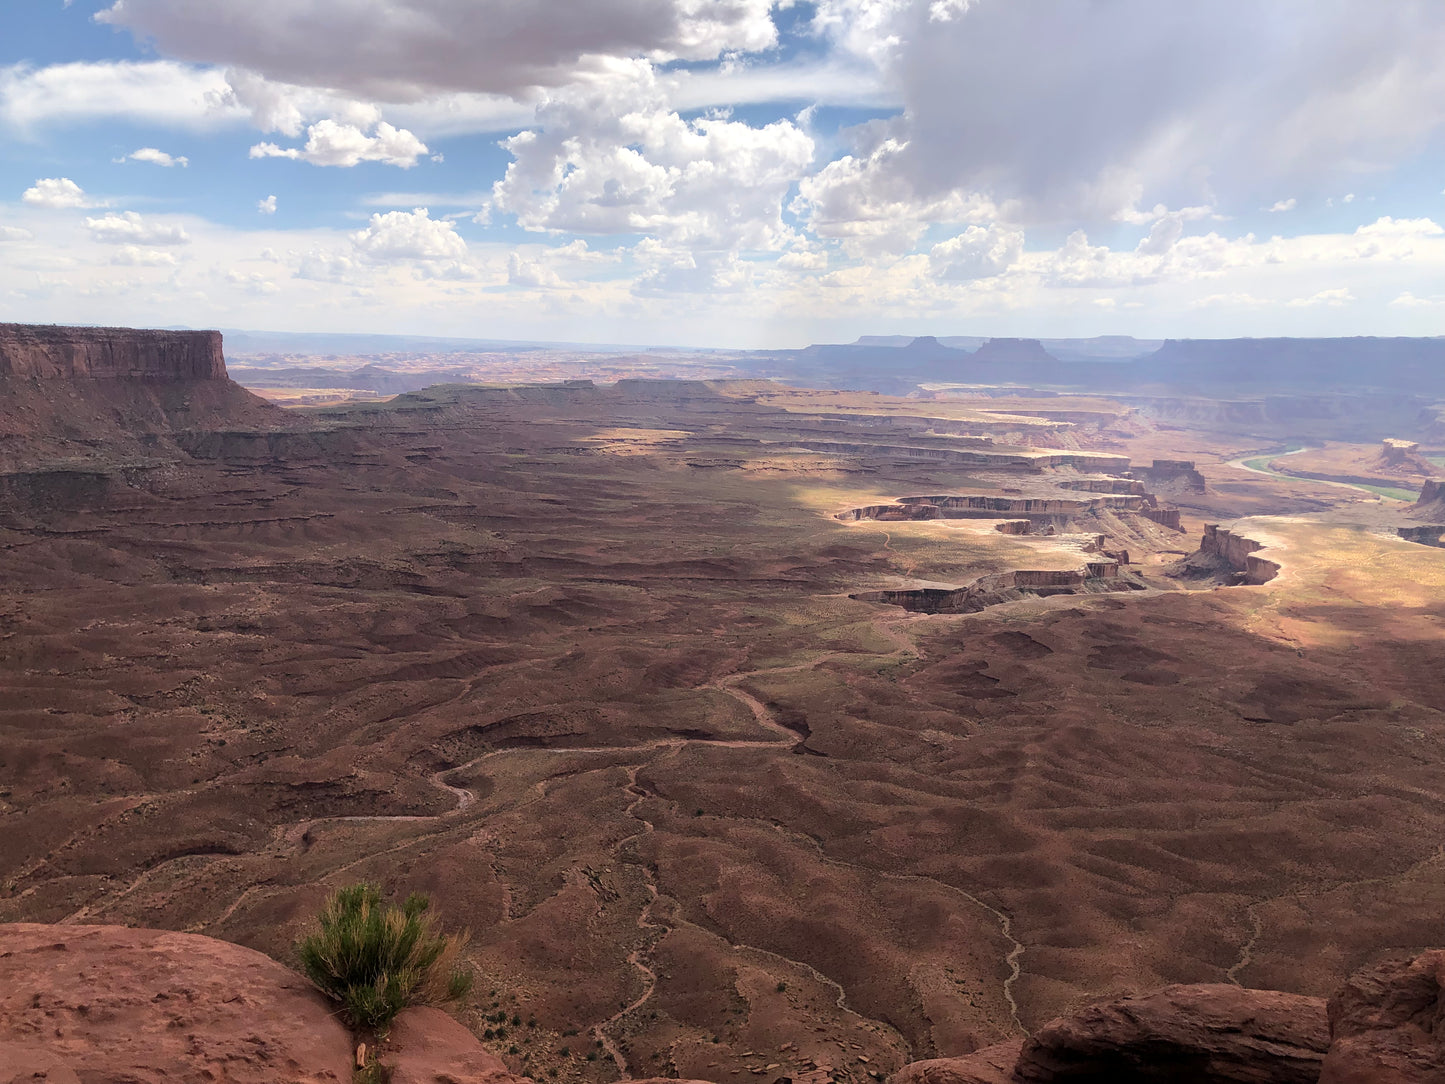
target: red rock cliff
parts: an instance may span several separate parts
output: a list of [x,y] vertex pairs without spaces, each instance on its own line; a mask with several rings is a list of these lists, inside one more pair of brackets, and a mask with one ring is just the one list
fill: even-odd
[[1206,525],[1199,552],[1203,556],[1217,558],[1234,570],[1242,574],[1242,583],[1250,585],[1260,585],[1274,578],[1279,572],[1279,564],[1254,555],[1254,551],[1264,548],[1263,543],[1239,535],[1217,525]]
[[227,380],[219,331],[176,331],[0,324],[0,376],[34,379],[119,378],[158,380]]

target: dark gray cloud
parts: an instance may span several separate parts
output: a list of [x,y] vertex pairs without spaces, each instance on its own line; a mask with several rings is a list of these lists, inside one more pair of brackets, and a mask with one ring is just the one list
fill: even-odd
[[96,18],[150,40],[167,56],[198,62],[241,66],[287,84],[328,87],[387,101],[407,101],[446,91],[520,92],[531,86],[554,86],[570,82],[582,58],[648,56],[708,59],[730,50],[755,51],[769,47],[776,38],[771,16],[772,0],[327,0],[117,0]]
[[886,62],[903,91],[907,115],[894,136],[908,144],[891,162],[922,198],[958,187],[1024,203],[1025,218],[1109,215],[1134,197],[1178,205],[1253,194],[1276,183],[1395,163],[1445,126],[1445,5],[1435,0],[1198,0],[977,0],[939,4],[920,1],[896,6],[888,28],[899,40]]

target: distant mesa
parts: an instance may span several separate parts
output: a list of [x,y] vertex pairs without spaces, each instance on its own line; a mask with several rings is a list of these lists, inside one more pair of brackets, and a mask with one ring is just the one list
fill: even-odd
[[0,376],[45,380],[68,379],[217,380],[228,379],[219,331],[177,331],[0,324]]
[[185,434],[224,427],[270,430],[282,424],[281,412],[228,379],[220,332],[0,324],[0,493],[26,506],[92,507],[107,494],[130,486],[113,470],[92,461],[80,473],[65,465],[74,454],[79,433],[91,447],[105,444],[112,463],[147,461],[181,454]]
[[1428,477],[1438,472],[1436,466],[1424,457],[1417,442],[1398,438],[1385,438],[1381,444],[1381,450],[1375,465],[1396,474],[1420,475]]
[[974,353],[972,360],[976,363],[986,363],[1005,367],[1019,365],[1042,365],[1057,364],[1057,359],[1050,355],[1038,339],[993,338],[989,340]]

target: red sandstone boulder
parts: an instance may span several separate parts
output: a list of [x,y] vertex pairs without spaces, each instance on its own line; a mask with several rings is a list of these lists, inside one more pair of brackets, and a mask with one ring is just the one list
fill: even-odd
[[1148,995],[1101,1003],[1049,1023],[1024,1045],[1013,1078],[1022,1084],[1084,1084],[1316,1084],[1330,1038],[1324,1000],[1272,991],[1247,990],[1224,984],[1169,986]]
[[963,1057],[926,1060],[905,1065],[890,1078],[888,1084],[1012,1084],[1014,1079],[1013,1071],[1024,1044],[1022,1040],[1014,1040],[987,1047]]
[[391,1069],[390,1084],[509,1084],[526,1079],[514,1076],[500,1059],[485,1049],[470,1031],[440,1009],[422,1007],[407,1010],[398,1016],[391,1029],[386,1042],[378,1052],[380,1061]]
[[1413,959],[1395,959],[1357,972],[1329,1002],[1328,1014],[1333,1042],[1324,1063],[1320,1084],[1445,1084],[1445,950],[1433,950]]
[[128,1084],[171,1084],[223,1080],[230,1084],[349,1084],[353,1051],[350,1034],[333,1016],[329,1005],[301,976],[258,952],[201,936],[109,926],[67,926],[0,924],[0,1084],[61,1084],[124,1081]]

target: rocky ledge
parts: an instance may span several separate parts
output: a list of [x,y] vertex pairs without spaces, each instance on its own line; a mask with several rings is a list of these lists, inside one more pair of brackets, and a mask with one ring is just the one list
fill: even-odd
[[[211,1080],[235,1084],[348,1084],[354,1076],[356,1040],[334,1015],[334,1008],[302,976],[258,952],[204,936],[115,926],[0,924],[0,1084],[200,1084]],[[532,1084],[529,1078],[516,1077],[461,1024],[437,1009],[413,1008],[399,1016],[380,1052],[393,1084]]]
[[178,381],[227,379],[220,331],[177,331],[0,324],[0,377],[44,380],[88,378],[95,379],[137,379]]
[[1216,524],[1209,524],[1205,526],[1199,549],[1175,565],[1170,574],[1180,579],[1195,579],[1214,577],[1229,585],[1262,585],[1274,579],[1279,573],[1281,567],[1278,563],[1256,555],[1255,551],[1266,549],[1266,543],[1247,537]]
[[[0,1084],[86,1084],[121,1080],[133,1084],[224,1080],[233,1084],[344,1084],[352,1078],[356,1040],[337,1020],[330,1005],[301,976],[257,952],[202,936],[110,926],[0,924]],[[1331,1001],[1225,985],[1170,986],[1144,996],[1105,1001],[1052,1021],[1030,1038],[992,1046],[965,1057],[911,1063],[897,1072],[888,1084],[1321,1084],[1440,1084],[1445,1080],[1445,949],[1391,960],[1357,972]],[[437,1009],[410,1009],[400,1016],[379,1053],[393,1084],[532,1084],[514,1074],[463,1026]]]
[[1218,984],[1169,986],[1149,994],[1099,1003],[1048,1023],[1029,1039],[993,1045],[968,1056],[913,1063],[899,1070],[887,1084],[1411,1084],[1445,1084],[1445,951],[1433,950],[1417,957],[1393,958],[1356,973],[1328,1003],[1318,998]]

